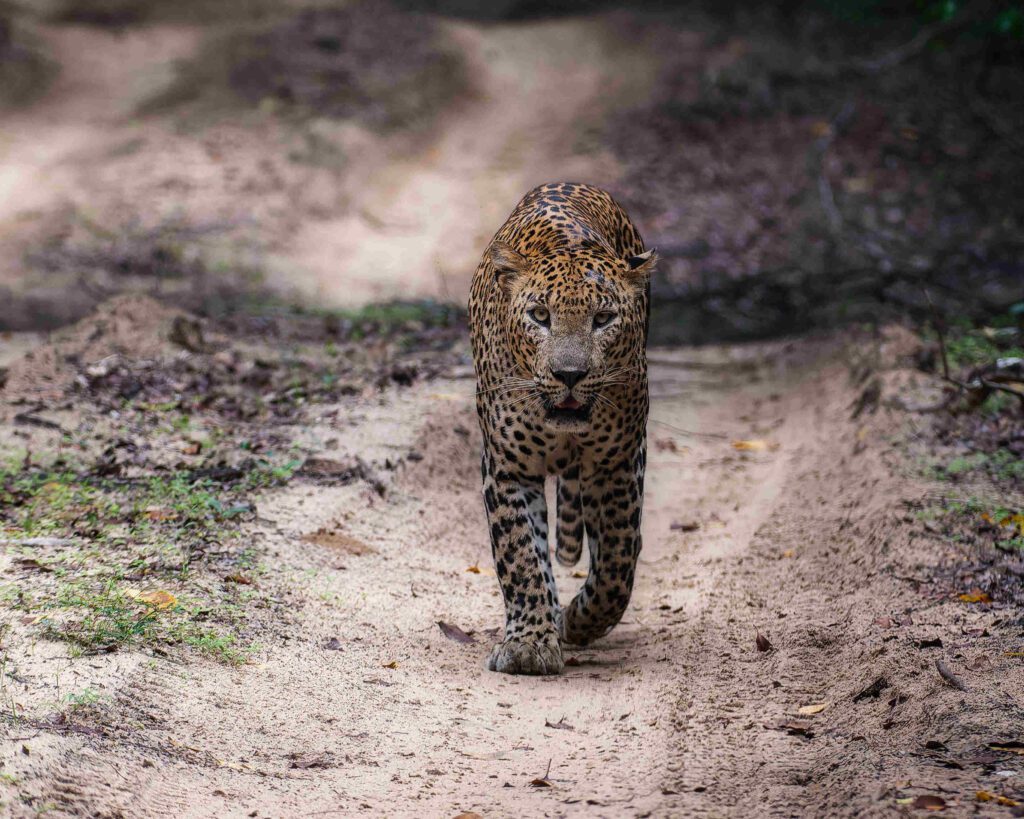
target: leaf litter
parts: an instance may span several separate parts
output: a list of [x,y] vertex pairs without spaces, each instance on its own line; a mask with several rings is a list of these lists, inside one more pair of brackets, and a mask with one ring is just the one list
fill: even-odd
[[466,632],[457,626],[441,621],[437,621],[437,624],[444,636],[450,640],[465,644],[471,644],[477,642],[472,632]]

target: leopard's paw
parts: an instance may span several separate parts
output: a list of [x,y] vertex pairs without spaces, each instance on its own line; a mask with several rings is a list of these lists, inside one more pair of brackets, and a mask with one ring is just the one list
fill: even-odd
[[610,621],[607,617],[599,615],[577,605],[575,601],[563,610],[558,624],[561,641],[565,644],[582,647],[607,634],[618,622],[618,617]]
[[524,636],[507,639],[495,646],[488,661],[488,670],[510,674],[553,675],[561,672],[564,666],[563,656],[557,635],[552,633],[533,636]]

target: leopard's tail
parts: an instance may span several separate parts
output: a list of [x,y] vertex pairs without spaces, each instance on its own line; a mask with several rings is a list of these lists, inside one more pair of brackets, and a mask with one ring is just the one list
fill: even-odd
[[556,489],[556,512],[557,520],[555,556],[558,562],[565,567],[575,565],[581,557],[584,539],[584,523],[582,493],[579,462],[575,462],[564,474],[558,477]]

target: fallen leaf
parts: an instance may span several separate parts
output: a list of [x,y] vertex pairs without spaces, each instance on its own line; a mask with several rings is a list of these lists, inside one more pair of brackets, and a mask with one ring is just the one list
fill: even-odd
[[374,554],[378,551],[368,544],[343,532],[327,528],[321,528],[315,532],[301,536],[303,541],[319,546],[339,551],[349,555],[358,556],[370,554]]
[[795,557],[795,551],[791,549],[787,549],[782,552],[780,556],[782,558],[786,558],[786,559]]
[[487,576],[496,576],[496,573],[494,569],[489,567],[479,567],[476,563],[466,569],[465,572]]
[[976,791],[976,799],[981,802],[985,802],[994,801],[998,804],[1005,806],[1014,807],[1018,806],[1021,803],[1003,796],[991,793],[983,790]]
[[189,442],[182,446],[182,453],[186,455],[198,455],[201,450],[201,443],[197,442]]
[[662,438],[660,439],[655,439],[655,448],[659,451],[663,451],[678,452],[678,446],[675,440],[670,438]]
[[559,723],[552,723],[545,719],[545,727],[555,729],[573,731],[575,730],[574,726],[566,723],[564,717],[559,720]]
[[991,603],[992,601],[990,595],[979,589],[973,589],[968,592],[958,595],[958,599],[967,603]]
[[572,577],[578,579],[584,579],[587,577],[587,573],[579,570],[572,571]]
[[133,589],[125,590],[125,595],[154,609],[163,610],[170,608],[177,604],[177,600],[175,596],[169,592],[162,590],[157,590],[146,592],[140,592]]
[[329,752],[320,754],[292,754],[290,767],[294,769],[306,769],[327,768],[336,767],[333,757]]
[[941,797],[929,794],[917,796],[910,805],[912,809],[935,811],[940,811],[945,809],[947,805],[946,801]]
[[453,819],[483,819],[481,814],[467,811],[456,815]]
[[692,532],[700,529],[700,523],[697,521],[690,521],[674,522],[670,525],[670,529],[674,531]]
[[772,442],[761,439],[754,439],[752,440],[733,440],[731,444],[733,448],[739,451],[761,452],[778,450],[779,446],[778,442]]
[[533,787],[537,787],[550,788],[554,787],[548,778],[551,770],[551,760],[549,760],[545,773],[542,777],[538,777],[532,780],[529,784]]
[[397,661],[392,661],[382,665],[383,668],[390,669],[396,669],[400,666]]
[[155,521],[165,521],[177,519],[177,514],[171,510],[161,507],[151,506],[146,508],[145,515],[148,520]]
[[342,650],[342,644],[337,637],[332,637],[324,643],[323,648],[330,650],[338,651]]
[[779,724],[778,729],[783,730],[792,735],[800,735],[810,738],[814,735],[812,722],[798,720],[790,720]]
[[811,704],[798,708],[798,713],[802,715],[814,715],[820,713],[828,707],[828,703],[819,703],[817,704]]
[[1024,743],[1017,741],[1004,741],[1006,742],[989,743],[988,747],[995,751],[1007,752],[1019,755],[1024,756]]
[[239,573],[227,575],[224,579],[225,582],[233,583],[243,585],[253,585],[253,579]]
[[877,699],[882,691],[889,687],[888,679],[884,676],[879,676],[871,683],[864,688],[852,698],[855,703],[868,698],[873,698]]
[[756,632],[755,644],[758,651],[763,652],[768,652],[774,648],[772,644],[768,639],[768,638],[758,632]]
[[444,637],[457,642],[467,644],[476,642],[475,638],[455,625],[449,624],[443,621],[436,621]]
[[991,659],[986,655],[982,654],[974,658],[967,666],[967,668],[973,671],[983,671],[990,670],[993,666]]
[[19,558],[14,561],[20,567],[28,569],[33,569],[45,573],[52,573],[54,569],[34,558]]

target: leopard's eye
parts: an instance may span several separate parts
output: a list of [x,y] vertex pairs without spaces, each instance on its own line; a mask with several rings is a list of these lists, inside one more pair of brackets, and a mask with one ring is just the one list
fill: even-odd
[[614,312],[606,311],[600,311],[595,314],[593,322],[595,328],[600,328],[605,326],[613,320],[615,316]]
[[539,324],[543,326],[547,326],[550,319],[550,315],[548,309],[540,304],[528,310],[528,315]]

